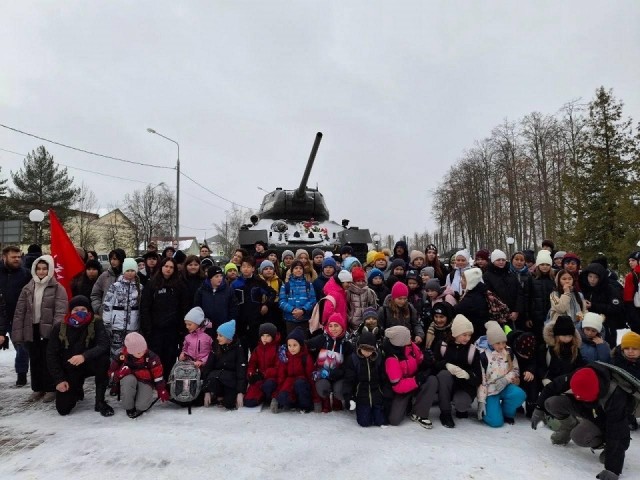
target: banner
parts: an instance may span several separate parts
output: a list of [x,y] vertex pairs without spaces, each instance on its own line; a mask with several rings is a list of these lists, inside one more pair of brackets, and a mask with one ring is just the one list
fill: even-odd
[[55,213],[51,208],[49,214],[51,237],[51,254],[55,262],[55,273],[57,281],[67,290],[68,299],[72,299],[71,284],[72,279],[79,273],[83,272],[85,267],[83,261],[77,252],[74,246]]

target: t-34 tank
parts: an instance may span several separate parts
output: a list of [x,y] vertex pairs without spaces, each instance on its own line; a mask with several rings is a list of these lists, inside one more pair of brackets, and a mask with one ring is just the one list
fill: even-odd
[[309,251],[316,248],[337,253],[343,245],[351,245],[356,256],[362,260],[366,254],[371,238],[369,230],[348,226],[349,221],[345,219],[339,224],[329,219],[329,212],[322,193],[317,189],[309,188],[307,184],[323,134],[318,131],[298,189],[286,190],[279,188],[265,195],[258,212],[250,218],[251,223],[242,226],[239,233],[239,242],[242,247],[252,252],[257,241],[264,241],[269,248],[281,252],[286,249],[294,251],[303,247]]

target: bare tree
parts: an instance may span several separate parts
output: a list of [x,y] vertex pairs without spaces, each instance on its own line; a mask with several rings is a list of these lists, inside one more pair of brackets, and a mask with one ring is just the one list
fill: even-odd
[[174,233],[175,213],[174,209],[176,204],[175,197],[170,189],[163,183],[154,187],[148,186],[142,190],[136,190],[131,194],[127,194],[124,199],[124,206],[125,212],[135,225],[137,239],[146,245],[153,236],[172,236]]
[[222,250],[226,258],[231,258],[234,251],[239,245],[239,235],[240,227],[246,222],[246,218],[252,214],[250,211],[248,212],[233,204],[232,209],[225,212],[225,220],[222,222],[213,224],[216,235],[220,242]]
[[70,229],[73,233],[73,241],[78,245],[85,249],[93,249],[98,239],[98,233],[94,222],[97,217],[98,205],[96,196],[90,188],[83,182],[82,182],[73,207],[77,212],[69,221]]

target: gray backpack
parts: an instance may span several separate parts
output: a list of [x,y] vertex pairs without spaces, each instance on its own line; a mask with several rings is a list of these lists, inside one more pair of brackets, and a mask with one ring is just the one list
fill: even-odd
[[180,404],[187,404],[189,411],[191,415],[191,404],[199,395],[202,387],[202,383],[200,369],[196,367],[193,361],[178,361],[171,370],[168,381],[171,399]]

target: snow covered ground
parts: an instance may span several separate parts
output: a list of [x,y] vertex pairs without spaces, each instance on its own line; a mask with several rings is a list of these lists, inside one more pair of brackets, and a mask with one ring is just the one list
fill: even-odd
[[[24,401],[30,393],[30,387],[16,388],[13,366],[14,351],[0,351],[0,479],[96,479],[119,478],[154,479],[200,478],[269,479],[291,478],[374,479],[382,478],[497,479],[592,479],[602,468],[595,454],[571,444],[566,447],[553,447],[549,441],[550,431],[543,426],[533,432],[524,416],[518,417],[516,425],[493,430],[474,419],[458,420],[455,430],[444,429],[439,423],[437,407],[431,414],[435,427],[429,431],[408,420],[398,427],[362,429],[350,413],[311,414],[285,413],[274,415],[267,410],[244,409],[230,413],[216,408],[196,408],[191,416],[173,404],[156,404],[150,412],[135,420],[129,419],[114,399],[109,400],[116,410],[115,417],[104,418],[93,411],[93,392],[90,380],[85,387],[86,397],[68,417],[60,417],[52,404],[29,405]],[[623,479],[640,479],[640,434],[635,432],[627,456]]]

